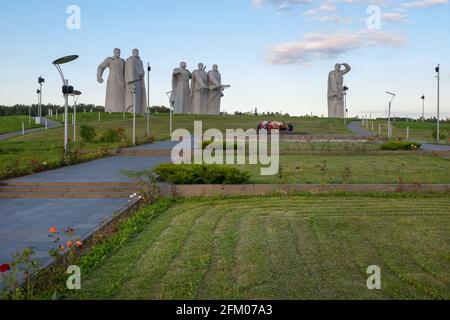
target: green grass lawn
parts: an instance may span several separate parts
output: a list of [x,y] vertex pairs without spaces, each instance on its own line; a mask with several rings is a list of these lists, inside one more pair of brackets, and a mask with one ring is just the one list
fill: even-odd
[[412,153],[392,153],[344,155],[280,155],[280,174],[276,176],[260,176],[260,166],[237,166],[252,173],[251,182],[259,184],[264,183],[275,184],[279,183],[292,184],[338,184],[342,183],[359,184],[409,183],[432,184],[440,183],[445,184],[450,183],[450,159],[427,155]]
[[[396,139],[401,138],[406,140],[407,136],[407,127],[410,126],[410,136],[409,140],[417,142],[427,142],[432,143],[436,142],[432,136],[433,131],[436,129],[436,124],[427,122],[426,123],[416,122],[396,121],[393,125],[393,138]],[[387,122],[378,120],[379,121],[374,121],[374,132],[378,133],[379,124],[381,127],[382,136],[387,136]],[[446,133],[447,139],[446,139],[440,143],[450,144],[450,123],[441,123],[441,130]],[[372,126],[370,121],[368,128],[371,132]]]
[[41,127],[40,125],[36,125],[35,123],[35,119],[33,118],[30,119],[28,116],[1,116],[0,119],[0,134],[8,133],[12,132],[21,131],[22,129],[22,122],[24,125],[25,130],[28,129],[36,128]]
[[[0,142],[0,180],[9,177],[31,173],[30,163],[36,161],[41,164],[45,162],[48,167],[52,168],[60,166],[63,149],[64,128],[59,128],[37,133]],[[214,128],[222,130],[236,128],[248,129],[256,127],[257,123],[263,118],[244,116],[204,116],[200,117],[183,115],[174,117],[174,128],[184,128],[193,132],[194,120],[203,120],[203,129]],[[296,125],[298,130],[313,133],[336,134],[350,134],[340,120],[329,119],[293,118],[291,119]],[[93,126],[96,130],[99,136],[109,128],[117,129],[121,128],[125,129],[129,144],[132,134],[132,119],[121,120],[122,114],[104,114],[105,117],[120,118],[115,120],[97,122],[97,113],[81,113],[77,124],[84,123]],[[169,116],[165,114],[157,114],[152,116],[151,127],[152,136],[158,140],[169,140]],[[87,153],[95,154],[106,148],[116,148],[122,146],[118,144],[111,144],[98,142],[78,144],[82,141],[78,130],[77,137],[78,147]],[[137,138],[141,141],[146,140],[146,117],[137,117]],[[73,141],[73,126],[69,125],[69,138]],[[92,157],[88,155],[84,157]]]
[[[450,299],[450,276],[449,197],[441,195],[365,195],[360,196],[340,195],[322,196],[282,196],[229,199],[196,199],[181,201],[152,220],[139,235],[130,240],[104,259],[99,267],[83,278],[81,291],[72,294],[69,299]],[[366,288],[367,268],[374,264],[381,268],[382,290],[371,291]]]

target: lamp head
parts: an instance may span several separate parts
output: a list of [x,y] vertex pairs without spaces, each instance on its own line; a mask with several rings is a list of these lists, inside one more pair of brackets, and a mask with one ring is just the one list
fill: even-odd
[[53,62],[54,65],[59,65],[71,62],[75,60],[80,56],[76,55],[71,55],[69,56],[63,57],[58,59],[54,61]]

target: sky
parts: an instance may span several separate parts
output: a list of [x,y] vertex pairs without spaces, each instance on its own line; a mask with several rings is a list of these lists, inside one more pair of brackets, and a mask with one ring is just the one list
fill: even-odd
[[421,117],[421,96],[426,95],[426,116],[435,116],[437,107],[437,83],[435,67],[441,63],[441,115],[450,118],[450,6],[448,0],[179,0],[137,0],[133,1],[103,0],[39,0],[2,0],[0,7],[0,105],[29,104],[36,102],[37,77],[41,75],[46,79],[43,91],[43,103],[63,104],[61,80],[51,63],[54,59],[75,53],[80,56],[78,60],[63,66],[64,73],[74,87],[83,92],[79,102],[103,105],[107,82],[99,84],[96,78],[97,67],[117,47],[122,49],[122,59],[130,56],[133,48],[138,48],[145,65],[150,62],[152,69],[150,76],[151,105],[169,105],[166,93],[171,90],[171,72],[183,60],[192,72],[201,61],[210,69],[213,64],[219,65],[223,83],[231,85],[222,101],[222,109],[227,112],[255,110],[289,113],[293,115],[315,114],[319,116],[327,114],[327,78],[336,63],[349,63],[353,69],[344,79],[349,88],[348,105],[351,116],[384,116],[389,97],[385,94],[387,90],[398,94],[392,108],[395,116]]

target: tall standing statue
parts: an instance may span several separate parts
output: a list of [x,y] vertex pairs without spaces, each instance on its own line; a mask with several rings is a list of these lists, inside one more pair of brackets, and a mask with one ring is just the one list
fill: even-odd
[[104,82],[103,78],[103,74],[106,69],[109,68],[109,74],[107,82],[106,96],[105,105],[105,112],[123,112],[125,108],[125,95],[126,90],[124,73],[125,69],[125,60],[120,58],[121,50],[117,48],[114,50],[113,57],[106,58],[103,63],[100,64],[97,70],[97,80],[100,84]]
[[192,76],[190,71],[187,68],[186,62],[180,62],[180,68],[174,69],[172,76],[172,93],[170,98],[170,102],[175,114],[184,114],[191,113],[190,106],[190,87],[189,82]]
[[208,98],[208,84],[207,73],[205,72],[205,68],[203,63],[198,63],[198,69],[192,73],[191,92],[192,103],[191,110],[192,113],[197,115],[202,114],[207,114]]
[[226,86],[222,85],[221,79],[221,75],[217,64],[213,64],[213,70],[211,70],[207,73],[208,85],[209,89],[208,96],[208,102],[207,113],[214,115],[220,115],[221,98],[224,96],[223,91],[230,86],[226,85]]
[[135,48],[132,52],[132,56],[127,59],[125,65],[126,96],[126,111],[132,112],[132,108],[134,103],[133,99],[133,95],[132,91],[135,90],[136,96],[136,113],[143,114],[148,112],[147,108],[146,95],[145,78],[144,80],[145,72],[143,63],[139,56],[139,50]]
[[[328,108],[329,118],[345,118],[344,93],[343,86],[344,88],[344,78],[343,76],[351,71],[351,67],[346,63],[341,64],[336,64],[335,69],[329,73],[328,86]],[[344,66],[344,70],[342,70],[342,66]]]

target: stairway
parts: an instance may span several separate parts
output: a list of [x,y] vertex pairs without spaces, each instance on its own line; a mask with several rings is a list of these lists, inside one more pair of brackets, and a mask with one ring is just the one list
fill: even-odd
[[128,198],[135,193],[139,193],[140,189],[139,183],[131,182],[15,182],[0,182],[0,199],[111,199]]

